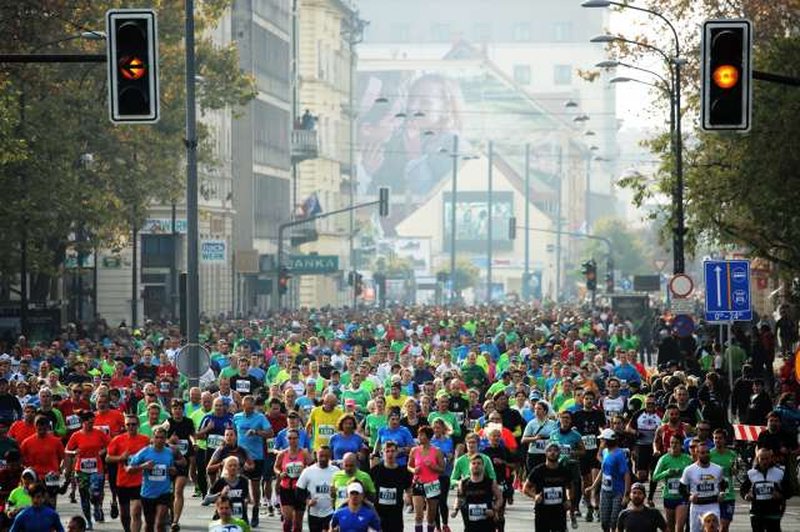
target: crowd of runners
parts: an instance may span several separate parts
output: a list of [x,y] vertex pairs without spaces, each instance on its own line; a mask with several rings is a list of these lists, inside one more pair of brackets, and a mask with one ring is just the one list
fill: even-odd
[[[659,319],[644,346],[638,316],[620,316],[609,310],[517,305],[488,307],[398,307],[385,310],[351,311],[344,309],[287,312],[253,320],[206,320],[200,342],[210,354],[210,368],[195,387],[178,370],[176,359],[184,342],[176,326],[149,322],[138,330],[97,321],[86,328],[71,326],[50,342],[32,342],[23,337],[2,345],[0,365],[0,531],[63,530],[58,498],[79,499],[82,515],[63,520],[70,530],[92,529],[94,524],[117,519],[125,532],[180,530],[187,496],[202,499],[213,531],[246,532],[254,528],[343,532],[400,531],[411,521],[416,532],[450,532],[452,526],[470,532],[504,532],[506,509],[525,496],[533,499],[536,531],[564,531],[584,520],[605,531],[727,531],[733,519],[749,520],[753,531],[780,531],[787,500],[797,491],[798,411],[794,373],[795,323],[785,318],[737,328],[722,345],[714,328],[699,328],[693,336],[679,339],[666,316]],[[751,442],[737,438],[737,425],[756,426]]]

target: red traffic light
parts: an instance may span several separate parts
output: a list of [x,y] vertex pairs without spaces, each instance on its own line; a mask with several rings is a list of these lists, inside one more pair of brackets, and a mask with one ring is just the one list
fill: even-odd
[[125,56],[119,61],[120,69],[120,74],[125,78],[131,80],[137,80],[142,78],[146,72],[146,67],[143,60],[134,56]]
[[729,89],[735,87],[739,81],[739,69],[731,65],[721,65],[714,70],[712,77],[715,85],[722,89]]

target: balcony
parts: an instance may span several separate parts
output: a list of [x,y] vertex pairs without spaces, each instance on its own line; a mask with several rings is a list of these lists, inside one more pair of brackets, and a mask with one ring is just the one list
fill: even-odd
[[296,164],[306,160],[313,159],[318,157],[319,147],[317,131],[313,129],[293,129],[291,135],[291,153],[292,163]]

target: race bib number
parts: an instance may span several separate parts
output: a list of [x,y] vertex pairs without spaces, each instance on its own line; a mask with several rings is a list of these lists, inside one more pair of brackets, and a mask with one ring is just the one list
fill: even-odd
[[320,484],[315,487],[315,494],[321,496],[325,496],[325,497],[329,496],[330,490],[330,486],[327,484]]
[[243,504],[241,503],[234,503],[232,506],[232,515],[235,517],[240,518],[243,516],[244,512]]
[[287,475],[291,478],[298,478],[302,472],[304,468],[304,464],[297,462],[293,462],[286,465],[286,471]]
[[151,481],[160,482],[167,480],[167,466],[163,464],[155,464],[150,472],[148,476]]
[[459,424],[463,424],[465,417],[465,416],[464,412],[453,412],[455,418],[457,423]]
[[273,438],[270,438],[266,439],[266,446],[267,452],[273,452],[275,449],[275,439]]
[[676,496],[680,495],[680,479],[678,478],[667,479],[667,494],[672,496]]
[[753,489],[754,495],[755,500],[760,501],[770,500],[773,498],[774,486],[772,482],[758,482],[753,485]]
[[714,481],[703,481],[696,484],[697,495],[700,497],[712,497],[718,495],[717,483]]
[[544,454],[547,446],[549,442],[548,441],[543,439],[539,439],[534,441],[534,449],[536,454]]
[[480,504],[468,504],[467,511],[469,521],[480,521],[486,519],[486,513],[488,509],[488,505],[484,503]]
[[613,481],[611,475],[606,474],[602,474],[602,490],[607,491],[613,491]]
[[186,455],[188,451],[189,447],[189,441],[184,439],[179,439],[178,442],[177,447],[181,455]]
[[543,503],[546,505],[558,505],[563,504],[563,488],[559,486],[560,487],[545,487],[543,490]]
[[170,392],[170,383],[167,381],[161,381],[159,384],[160,393],[165,394]]
[[597,450],[597,435],[585,435],[581,437],[586,450]]
[[81,424],[79,416],[75,415],[69,415],[65,421],[67,430],[76,430],[80,428]]
[[397,488],[393,488],[379,487],[378,496],[378,504],[385,505],[397,505]]
[[441,492],[440,483],[437,479],[436,481],[428,483],[424,483],[423,487],[426,498],[434,498],[439,496]]
[[342,500],[346,502],[348,498],[347,488],[346,486],[342,486],[338,488],[337,489],[337,498],[340,502],[340,504]]
[[335,430],[334,426],[330,425],[320,425],[318,432],[319,436],[325,438],[330,438],[335,434]]
[[96,458],[85,458],[80,460],[80,471],[83,473],[98,473],[98,463]]
[[236,381],[236,391],[241,394],[249,394],[251,389],[251,384],[249,380],[241,379]]
[[214,434],[209,434],[207,437],[207,445],[209,449],[214,449],[218,448],[222,445],[224,441],[224,437],[222,435]]
[[59,474],[52,472],[45,475],[45,485],[48,487],[59,487],[61,483],[61,478]]
[[572,447],[569,445],[559,444],[560,452],[561,455],[566,457],[570,457],[572,453]]

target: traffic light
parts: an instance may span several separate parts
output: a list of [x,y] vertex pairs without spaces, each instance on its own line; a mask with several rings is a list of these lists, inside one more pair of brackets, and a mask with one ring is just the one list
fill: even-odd
[[701,73],[702,83],[702,126],[705,131],[721,130],[748,131],[751,125],[752,103],[752,26],[750,20],[709,20],[704,23],[703,34]]
[[147,9],[116,9],[108,11],[106,16],[109,105],[110,120],[114,123],[153,123],[159,120],[158,52],[157,23],[155,11]]
[[605,277],[606,293],[613,293],[615,285],[613,273],[607,273]]
[[290,278],[289,271],[285,266],[280,269],[279,280],[279,295],[285,295],[288,291],[289,282]]
[[363,282],[363,278],[362,274],[356,272],[354,273],[355,293],[358,297],[363,294],[364,287]]
[[387,187],[379,187],[379,213],[380,217],[389,217],[390,201],[390,189]]
[[597,267],[596,262],[592,259],[582,264],[582,272],[585,278],[586,285],[586,289],[590,291],[595,291],[597,287]]
[[509,218],[508,236],[509,240],[513,240],[512,241],[516,239],[516,232],[517,228],[516,226],[517,222],[516,217],[513,216]]

